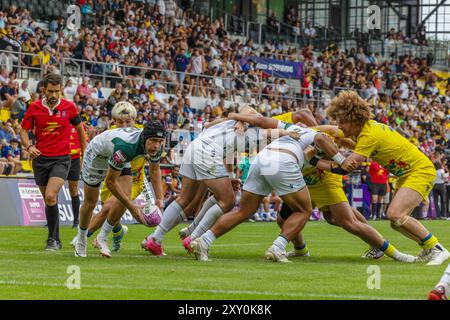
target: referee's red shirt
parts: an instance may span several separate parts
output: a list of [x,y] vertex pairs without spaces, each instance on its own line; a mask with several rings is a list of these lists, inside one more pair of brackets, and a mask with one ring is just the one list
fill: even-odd
[[35,129],[36,147],[41,153],[44,156],[50,157],[70,155],[71,151],[70,140],[71,127],[71,122],[75,125],[79,123],[79,117],[77,108],[74,103],[64,99],[61,99],[53,111],[47,106],[45,100],[39,100],[31,104],[28,109],[21,124],[22,128],[29,130]]

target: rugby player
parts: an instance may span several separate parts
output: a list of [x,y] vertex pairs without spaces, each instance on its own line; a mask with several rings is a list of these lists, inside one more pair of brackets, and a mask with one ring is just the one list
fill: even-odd
[[425,262],[429,265],[440,265],[450,257],[450,253],[439,242],[436,236],[431,233],[418,221],[411,216],[412,211],[423,201],[427,201],[429,193],[432,189],[436,175],[436,171],[430,159],[415,146],[393,129],[384,124],[371,120],[371,109],[368,103],[353,91],[343,91],[332,100],[326,110],[327,115],[333,120],[335,120],[345,136],[354,138],[356,145],[351,155],[340,165],[345,172],[350,172],[355,169],[368,158],[373,159],[395,176],[399,178],[396,192],[387,211],[387,216],[391,223],[391,227],[414,241],[423,249],[416,258],[420,262]]
[[[163,248],[161,244],[165,234],[187,218],[185,209],[194,198],[198,192],[199,187],[203,184],[212,192],[213,196],[206,201],[203,206],[204,215],[201,222],[207,225],[212,224],[222,215],[232,209],[235,204],[235,195],[233,189],[239,184],[239,180],[235,178],[232,166],[228,164],[226,169],[224,159],[231,159],[226,163],[233,163],[236,146],[245,148],[245,137],[244,133],[247,129],[243,123],[233,120],[221,119],[203,132],[188,147],[182,161],[180,171],[182,178],[182,187],[180,195],[168,206],[164,212],[162,220],[154,232],[145,239],[143,246],[154,255],[164,255]],[[275,129],[279,121],[273,120],[276,122],[275,126],[260,128],[274,128],[269,134],[280,135],[290,135],[297,136],[296,133]],[[255,115],[256,111],[249,107],[242,107],[240,113]],[[255,144],[263,135],[257,134],[251,135],[253,140],[251,143]]]
[[[130,198],[132,180],[130,175],[127,191],[121,184],[119,180],[123,169],[131,167],[129,162],[136,158],[146,156],[150,161],[155,157],[159,158],[165,142],[166,132],[160,122],[153,121],[146,125],[144,129],[128,128],[122,128],[106,131],[94,138],[90,143],[87,149],[83,160],[82,179],[84,182],[84,200],[80,212],[80,223],[78,231],[78,237],[75,244],[75,255],[81,257],[87,257],[87,229],[92,216],[92,213],[97,204],[101,183],[104,181],[109,190],[120,202],[123,207],[117,207],[117,211],[112,213],[115,221],[107,227],[111,229],[120,218],[116,221],[119,212],[124,208],[128,209],[133,216],[139,222],[143,223],[142,213],[139,207],[134,205]],[[162,191],[160,196],[162,201]]]

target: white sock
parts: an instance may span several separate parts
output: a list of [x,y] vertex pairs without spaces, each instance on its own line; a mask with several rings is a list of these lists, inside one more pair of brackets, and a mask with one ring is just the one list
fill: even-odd
[[273,245],[279,248],[284,251],[286,250],[286,247],[289,241],[284,237],[281,235],[279,235],[273,243]]
[[201,238],[205,243],[208,247],[208,249],[215,240],[216,240],[216,236],[214,234],[210,229],[203,234]]
[[102,226],[102,227],[98,236],[99,238],[104,239],[108,239],[108,237],[109,233],[113,230],[114,226],[109,223],[108,219],[107,218]]
[[442,277],[437,285],[438,286],[443,286],[447,295],[450,293],[450,264],[449,264],[446,269],[443,276]]
[[189,234],[192,234],[197,226],[198,226],[200,222],[205,214],[213,205],[217,204],[217,200],[213,197],[215,196],[210,196],[205,202],[197,215],[192,223],[188,226],[188,230]]
[[78,240],[87,241],[87,237],[88,229],[83,229],[85,230],[78,228]]
[[199,224],[191,234],[191,238],[194,239],[199,237],[213,226],[214,224],[224,213],[221,207],[217,204],[215,204],[205,213]]
[[152,236],[156,242],[160,244],[165,234],[175,227],[182,221],[184,220],[185,216],[184,212],[180,205],[174,200],[166,209],[162,215],[162,219]]

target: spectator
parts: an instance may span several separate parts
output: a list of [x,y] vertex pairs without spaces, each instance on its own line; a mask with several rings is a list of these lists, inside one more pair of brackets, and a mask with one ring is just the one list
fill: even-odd
[[309,45],[313,39],[316,38],[317,33],[315,28],[313,26],[311,21],[308,21],[307,24],[307,26],[304,31],[305,37],[308,43]]
[[175,69],[177,72],[177,78],[179,82],[179,84],[182,88],[186,75],[186,71],[190,63],[188,58],[186,57],[184,48],[181,48],[178,54],[174,57]]
[[434,165],[436,169],[436,178],[435,183],[433,189],[434,204],[436,209],[437,217],[441,219],[447,219],[447,214],[446,191],[445,182],[448,177],[444,170],[440,161],[434,161]]
[[76,94],[80,96],[82,98],[86,98],[86,99],[90,98],[93,90],[92,89],[89,84],[89,80],[91,80],[87,77],[84,77],[81,84],[77,87]]
[[280,22],[279,22],[277,17],[276,16],[276,12],[274,11],[272,11],[270,16],[267,19],[267,23],[269,30],[273,32],[278,33],[280,32]]
[[9,109],[10,109],[17,99],[18,97],[17,87],[18,87],[17,83],[11,80],[10,80],[7,86],[3,86],[0,90],[0,96],[1,100],[3,103],[4,108]]
[[[0,55],[0,66],[5,69],[8,73],[13,72],[13,68],[16,63],[17,66],[18,59],[19,61],[18,57],[11,52],[6,52],[8,53],[2,52]],[[7,46],[6,49],[8,51],[13,51],[13,49],[11,46]]]
[[66,83],[63,93],[64,93],[64,97],[69,100],[73,100],[75,95],[77,94],[77,87],[73,85],[73,80],[69,78]]

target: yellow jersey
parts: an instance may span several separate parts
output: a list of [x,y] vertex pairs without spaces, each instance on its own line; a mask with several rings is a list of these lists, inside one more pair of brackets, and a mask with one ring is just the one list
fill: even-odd
[[292,112],[286,112],[288,113],[279,114],[281,115],[273,116],[272,118],[280,121],[288,123],[293,124]]
[[[305,165],[302,174],[309,191],[313,203],[321,210],[327,210],[329,206],[343,202],[347,202],[348,200],[343,190],[342,180],[342,176],[326,171],[319,169],[315,166]],[[288,123],[293,123],[292,112],[288,112],[274,117],[272,118]],[[339,135],[344,135],[340,130]],[[330,136],[331,138],[335,137]]]
[[358,137],[354,152],[365,157],[373,159],[395,176],[400,177],[409,175],[413,170],[420,169],[430,170],[434,171],[434,167],[430,159],[415,146],[397,132],[385,124],[379,123],[373,120],[369,120],[364,125]]

